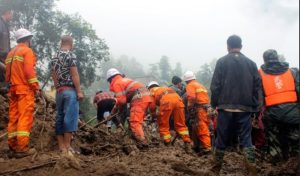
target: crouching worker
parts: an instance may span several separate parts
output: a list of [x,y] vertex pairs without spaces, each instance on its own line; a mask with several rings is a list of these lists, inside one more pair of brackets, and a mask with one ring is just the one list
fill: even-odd
[[77,131],[78,126],[79,110],[79,100],[83,99],[84,96],[81,90],[80,85],[80,80],[77,68],[77,61],[76,57],[71,50],[73,49],[73,38],[70,36],[63,36],[61,40],[61,48],[56,57],[52,59],[51,63],[52,75],[56,89],[56,109],[57,113],[56,118],[55,130],[60,151],[68,156],[73,156],[71,145],[70,147],[73,132]]
[[30,47],[31,43],[31,40],[33,36],[31,32],[25,29],[18,29],[15,34],[17,41],[18,45],[8,53],[8,55],[5,61],[6,65],[6,81],[10,85],[8,94],[9,100],[9,119],[7,131],[8,131],[8,141],[9,149],[14,153],[16,157],[24,157],[35,153],[35,148],[29,149],[30,134],[32,127],[33,123],[34,103],[34,94],[39,94],[39,84],[36,75],[35,67],[36,61],[35,55]]
[[210,132],[209,128],[211,120],[210,119],[207,112],[210,106],[209,103],[209,98],[207,90],[204,86],[197,82],[195,74],[191,71],[187,71],[184,75],[184,81],[187,83],[186,90],[188,101],[188,108],[190,116],[190,118],[193,122],[192,126],[193,138],[194,143],[196,152],[200,152],[200,144],[201,146],[201,151],[205,154],[211,152],[211,139]]
[[153,103],[150,108],[153,115],[154,117],[156,113],[156,106],[160,107],[159,108],[159,115],[157,119],[158,119],[159,131],[161,137],[163,138],[165,145],[169,145],[171,142],[171,136],[169,126],[169,122],[170,116],[173,116],[174,120],[174,126],[176,131],[181,137],[185,143],[185,150],[190,153],[191,151],[191,142],[189,134],[188,129],[185,123],[184,106],[184,105],[181,99],[177,93],[171,88],[167,87],[160,87],[158,83],[154,81],[153,81],[148,84],[148,90],[149,88],[151,94],[154,99]]
[[[98,93],[97,91],[95,98],[94,96],[94,101],[93,101],[97,108],[97,118],[98,122],[100,122],[108,119],[111,114],[111,112],[115,106],[117,101],[114,95],[114,93],[110,92],[105,92],[99,91]],[[110,129],[111,121],[118,127],[122,128],[122,124],[120,122],[119,117],[115,117],[106,123]]]
[[143,122],[145,117],[145,113],[147,110],[152,100],[150,96],[150,93],[145,86],[141,83],[128,78],[124,78],[120,72],[116,69],[112,68],[107,71],[107,80],[110,85],[110,91],[114,92],[117,101],[116,103],[116,107],[112,110],[112,114],[115,114],[118,110],[122,108],[128,103],[130,103],[130,114],[129,123],[130,129],[133,133],[133,137],[142,147],[146,147],[148,144],[147,140],[146,140],[143,128]]

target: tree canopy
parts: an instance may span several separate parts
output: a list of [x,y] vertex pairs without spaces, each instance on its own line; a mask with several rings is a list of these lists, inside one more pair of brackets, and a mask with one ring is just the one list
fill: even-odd
[[37,71],[38,69],[39,80],[43,82],[49,75],[49,70],[45,63],[48,63],[58,50],[61,36],[64,35],[71,35],[75,41],[75,46],[74,50],[79,62],[78,68],[83,85],[87,87],[96,80],[97,67],[98,69],[102,60],[108,60],[109,56],[109,49],[104,40],[98,37],[95,30],[93,29],[91,24],[85,21],[79,14],[69,15],[54,9],[56,0],[1,0],[2,2],[11,7],[14,11],[14,18],[11,24],[12,31],[14,31],[20,28],[26,28],[34,33],[32,49],[33,48],[37,54],[38,60]]

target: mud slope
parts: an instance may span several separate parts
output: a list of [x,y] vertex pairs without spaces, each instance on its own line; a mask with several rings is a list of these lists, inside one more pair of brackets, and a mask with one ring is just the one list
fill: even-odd
[[[85,126],[78,131],[75,136],[73,142],[74,149],[81,153],[76,155],[76,159],[65,157],[61,157],[57,150],[57,145],[54,135],[54,111],[55,105],[52,100],[47,99],[38,101],[37,110],[35,114],[35,121],[31,138],[31,145],[37,149],[38,153],[33,156],[29,156],[21,159],[11,158],[6,142],[7,137],[2,135],[6,132],[5,128],[7,124],[7,114],[8,106],[6,97],[0,96],[0,159],[0,175],[11,175],[30,176],[34,175],[43,176],[72,176],[92,175],[115,176],[150,176],[159,176],[170,175],[174,176],[189,175],[214,175],[210,171],[212,156],[204,156],[200,157],[195,155],[186,154],[183,149],[182,142],[178,140],[174,146],[166,147],[159,143],[157,134],[146,131],[151,143],[149,149],[139,149],[129,137],[121,131],[110,133],[107,130],[99,128],[93,131],[90,126]],[[296,158],[292,158],[288,162],[274,166],[268,163],[262,161],[258,161],[259,175],[296,175]],[[247,175],[243,163],[243,156],[235,152],[228,152],[226,156],[221,175]]]

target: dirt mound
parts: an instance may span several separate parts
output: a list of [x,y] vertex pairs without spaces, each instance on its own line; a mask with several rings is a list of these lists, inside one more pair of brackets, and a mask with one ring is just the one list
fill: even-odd
[[[174,146],[167,147],[158,142],[158,133],[147,128],[146,133],[151,145],[147,148],[142,148],[133,141],[128,133],[120,130],[111,133],[104,128],[99,128],[95,129],[87,125],[79,129],[75,135],[72,144],[74,150],[81,154],[75,154],[75,158],[62,156],[59,152],[55,138],[54,126],[55,112],[54,113],[55,103],[52,99],[38,100],[36,108],[34,126],[31,135],[31,144],[38,152],[34,155],[19,159],[11,158],[8,148],[5,128],[7,125],[7,114],[8,106],[6,97],[0,95],[0,127],[2,127],[0,133],[0,169],[0,175],[18,175],[27,176],[36,175],[43,176],[72,175],[76,176],[87,175],[122,176],[135,176],[152,175],[157,176],[172,175],[176,176],[185,175],[214,175],[210,171],[212,156],[210,155],[200,157],[195,154],[186,154],[183,149],[183,141],[177,140]],[[258,167],[259,175],[296,175],[297,162],[297,158],[292,158],[287,162],[274,166],[264,161],[258,161]],[[227,152],[221,175],[247,175],[243,162],[243,156],[236,152]]]
[[7,96],[4,96],[0,95],[0,130],[4,130],[5,129],[7,125],[6,125],[8,121],[8,110],[9,104],[8,106]]

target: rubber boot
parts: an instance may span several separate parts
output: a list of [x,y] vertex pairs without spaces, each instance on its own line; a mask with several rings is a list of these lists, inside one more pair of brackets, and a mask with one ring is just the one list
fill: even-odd
[[14,154],[15,158],[21,158],[26,157],[32,155],[33,155],[37,152],[35,148],[30,148],[28,151],[24,152],[15,152],[15,156]]
[[244,148],[243,152],[244,154],[244,159],[246,168],[248,172],[249,176],[255,176],[257,175],[257,171],[255,161],[255,152],[253,147],[248,147],[250,148]]
[[211,148],[202,148],[200,153],[199,154],[200,156],[207,155],[211,154],[212,151]]
[[214,149],[213,154],[213,160],[212,167],[213,168],[209,169],[217,175],[219,175],[220,172],[222,167],[223,161],[223,160],[225,153],[223,150]]
[[171,146],[171,139],[166,139],[162,142],[164,142],[164,145],[168,147]]

